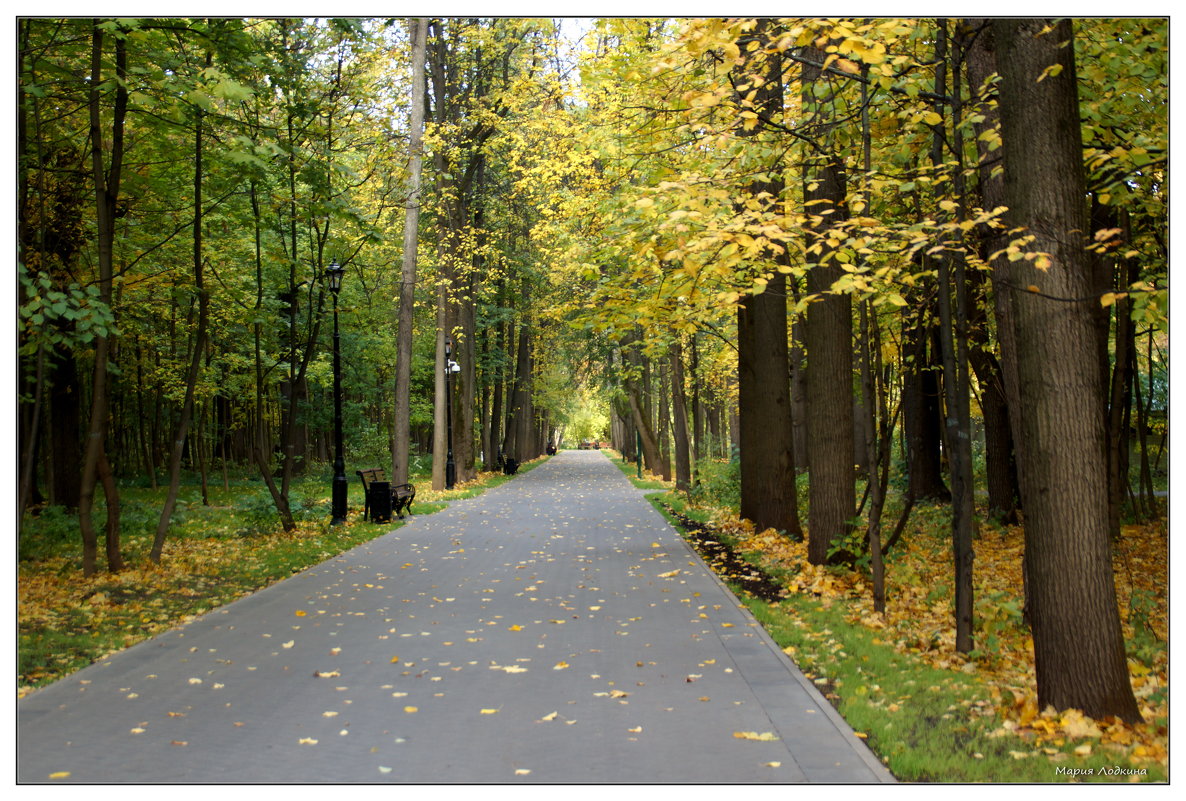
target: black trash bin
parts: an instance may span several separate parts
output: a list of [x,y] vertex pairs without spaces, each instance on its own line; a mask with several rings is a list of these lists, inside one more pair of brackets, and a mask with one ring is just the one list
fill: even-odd
[[369,484],[367,503],[370,512],[371,522],[377,523],[390,522],[392,518],[392,503],[391,486],[389,482],[380,482],[376,481]]

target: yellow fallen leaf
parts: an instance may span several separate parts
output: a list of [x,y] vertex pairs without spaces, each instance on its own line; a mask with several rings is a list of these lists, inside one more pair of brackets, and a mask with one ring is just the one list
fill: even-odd
[[307,614],[308,613],[304,610],[297,610],[294,612],[295,616],[302,617],[306,616]]
[[561,670],[565,669],[569,667],[568,663],[564,661],[560,661],[554,666],[553,670]]
[[641,733],[642,729],[641,725],[636,727],[628,729],[629,732],[634,733]]
[[554,711],[540,719],[543,721],[552,721],[558,716],[558,712]]
[[397,656],[393,656],[390,661],[391,664],[395,664],[399,662],[399,657]]
[[1085,743],[1075,748],[1074,753],[1078,756],[1086,757],[1090,755],[1092,751],[1092,745],[1089,743]]
[[480,710],[480,714],[485,715],[490,715],[498,713],[499,709],[495,708],[485,708]]
[[513,626],[508,627],[508,630],[513,631],[521,631],[522,627],[517,624],[511,625]]
[[287,642],[282,644],[282,648],[287,649],[291,649],[294,645],[295,641],[291,640]]
[[782,766],[780,761],[771,761],[764,764],[768,767],[775,768]]
[[404,706],[404,712],[410,714],[418,712],[418,707],[414,706]]
[[658,577],[663,578],[668,578],[676,576],[680,573],[680,569],[676,569],[671,571],[659,574],[658,573]]
[[760,733],[747,731],[735,731],[733,734],[734,738],[761,741],[774,741],[780,739],[777,735],[771,732],[764,732]]
[[71,775],[71,771],[60,771],[49,774],[48,779],[58,779],[67,778]]
[[338,677],[341,675],[339,671],[331,671],[327,672],[319,671],[315,671],[315,677],[324,678]]
[[298,743],[304,745],[316,745],[318,742],[318,740],[313,738],[306,737],[298,739]]
[[523,775],[523,776],[531,774],[531,769],[515,769],[515,775]]
[[386,774],[392,772],[393,768],[384,766],[379,766],[378,768],[380,772]]

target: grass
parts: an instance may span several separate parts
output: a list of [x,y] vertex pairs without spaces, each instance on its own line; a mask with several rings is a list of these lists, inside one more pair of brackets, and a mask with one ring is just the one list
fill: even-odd
[[[1136,727],[1091,721],[1073,711],[1036,711],[1025,647],[1029,635],[1009,591],[983,586],[977,591],[977,638],[986,644],[967,658],[952,653],[946,617],[931,618],[931,610],[949,604],[950,589],[928,572],[928,563],[945,562],[946,538],[929,533],[945,530],[941,509],[923,509],[918,526],[891,566],[898,620],[873,614],[865,596],[868,588],[844,568],[822,569],[809,573],[801,559],[787,558],[799,546],[772,532],[756,534],[727,513],[697,505],[674,493],[648,496],[657,509],[679,528],[679,517],[705,523],[745,561],[756,565],[786,588],[784,599],[764,602],[742,590],[741,578],[717,570],[759,622],[834,705],[899,780],[918,782],[1093,782],[1166,781],[1167,775],[1168,687],[1159,685],[1167,645],[1160,625],[1149,625],[1158,614],[1148,593],[1135,594],[1128,628],[1130,657],[1148,662],[1131,662],[1148,722]],[[998,532],[977,544],[986,557],[1017,561],[1007,545],[1018,532]],[[989,563],[977,568],[1001,572],[999,564]]]
[[[21,530],[18,571],[18,694],[23,694],[61,678],[105,656],[274,583],[403,525],[402,521],[378,524],[362,521],[363,494],[359,482],[350,482],[348,522],[338,526],[329,525],[329,472],[302,480],[291,488],[290,501],[297,524],[293,532],[282,532],[270,496],[260,480],[240,479],[228,487],[209,487],[208,505],[202,503],[200,489],[194,484],[183,486],[160,565],[147,560],[164,492],[142,487],[121,487],[121,546],[128,568],[116,574],[105,572],[83,578],[76,516],[53,506],[25,519]],[[513,478],[497,473],[484,473],[476,480],[447,491],[433,491],[426,476],[417,476],[418,494],[412,511],[419,516],[444,509],[451,500],[471,497]],[[526,473],[545,460],[541,459],[521,465],[519,472]],[[106,513],[101,504],[94,517],[100,530]]]

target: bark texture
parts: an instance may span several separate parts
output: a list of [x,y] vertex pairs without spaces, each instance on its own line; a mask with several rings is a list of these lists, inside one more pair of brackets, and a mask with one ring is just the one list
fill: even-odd
[[[1076,708],[1095,718],[1113,715],[1127,721],[1141,720],[1129,679],[1113,581],[1110,546],[1103,394],[1097,347],[1093,267],[1085,248],[1088,225],[1071,24],[1068,20],[998,19],[993,22],[1002,79],[1000,103],[1005,164],[1005,189],[1011,226],[1023,226],[1034,238],[1028,250],[1048,255],[1049,263],[1044,269],[1029,261],[1014,262],[1010,296],[1017,344],[1024,466],[1022,470],[1026,552],[1039,707]],[[1047,70],[1056,64],[1062,68],[1056,75]]]

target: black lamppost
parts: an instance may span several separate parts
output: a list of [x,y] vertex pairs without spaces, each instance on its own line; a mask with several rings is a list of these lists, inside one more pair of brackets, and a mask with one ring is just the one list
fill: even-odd
[[341,392],[340,345],[338,323],[338,297],[341,287],[342,278],[345,271],[335,260],[326,270],[326,277],[329,288],[333,296],[333,375],[335,448],[334,471],[332,488],[331,525],[337,525],[346,522],[348,484],[345,472],[343,449]]
[[453,375],[460,371],[460,366],[451,359],[452,347],[451,338],[447,337],[445,341],[445,352],[446,360],[445,367],[446,389],[447,423],[447,456],[445,473],[445,489],[451,489],[455,486],[456,472],[453,448],[452,416],[451,384]]

